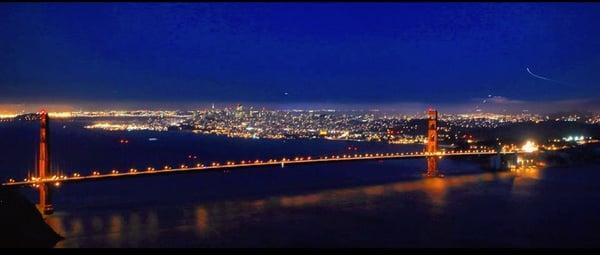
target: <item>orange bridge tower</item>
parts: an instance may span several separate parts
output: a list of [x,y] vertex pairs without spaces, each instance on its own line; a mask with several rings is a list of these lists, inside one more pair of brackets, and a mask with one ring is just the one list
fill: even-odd
[[[39,152],[37,165],[38,171],[38,178],[43,179],[47,178],[47,175],[49,175],[50,168],[49,149],[49,141],[48,137],[49,133],[49,119],[47,111],[42,110],[40,114],[40,131]],[[39,186],[39,201],[38,208],[43,214],[47,215],[53,213],[53,207],[51,203],[50,196],[50,191],[48,185],[45,183],[41,183]]]
[[[428,112],[427,129],[427,135],[426,152],[432,154],[438,151],[437,123],[438,113],[436,109],[429,108],[427,114]],[[437,176],[437,156],[427,156],[427,171],[426,176]]]

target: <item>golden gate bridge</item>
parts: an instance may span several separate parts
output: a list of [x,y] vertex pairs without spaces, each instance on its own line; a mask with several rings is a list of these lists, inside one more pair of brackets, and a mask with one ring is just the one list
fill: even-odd
[[436,110],[429,109],[427,123],[427,141],[424,151],[414,152],[348,154],[312,157],[312,156],[264,160],[244,161],[237,162],[227,161],[222,163],[214,162],[208,165],[200,164],[190,166],[184,165],[174,168],[166,166],[160,169],[149,167],[144,170],[131,169],[122,173],[115,169],[108,173],[101,173],[95,170],[89,175],[82,175],[75,173],[70,176],[62,175],[52,175],[50,169],[49,146],[49,117],[47,111],[40,111],[40,130],[39,153],[37,164],[37,176],[27,178],[22,181],[11,179],[1,185],[7,187],[17,187],[30,186],[36,188],[39,193],[38,209],[44,214],[52,214],[54,210],[50,195],[51,187],[57,187],[64,183],[69,183],[115,179],[144,176],[153,176],[182,173],[192,173],[261,167],[295,165],[359,161],[405,159],[425,158],[427,162],[427,171],[425,175],[429,177],[441,176],[437,169],[437,162],[444,157],[477,156],[492,156],[491,165],[496,170],[509,167],[515,164],[518,151],[484,150],[458,150],[442,151],[438,150],[437,127],[437,120],[438,114]]

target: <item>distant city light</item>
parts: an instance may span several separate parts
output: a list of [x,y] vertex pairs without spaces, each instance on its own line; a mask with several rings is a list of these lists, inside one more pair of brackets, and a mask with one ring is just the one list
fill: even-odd
[[563,137],[563,140],[566,141],[581,141],[585,139],[585,137],[583,136],[571,136],[567,137]]
[[70,112],[50,112],[48,113],[49,117],[54,118],[69,118],[73,117],[72,113]]
[[528,140],[522,147],[521,150],[527,153],[531,153],[534,152],[538,150],[538,146],[533,142]]
[[7,118],[13,118],[19,115],[17,114],[0,114],[0,119]]

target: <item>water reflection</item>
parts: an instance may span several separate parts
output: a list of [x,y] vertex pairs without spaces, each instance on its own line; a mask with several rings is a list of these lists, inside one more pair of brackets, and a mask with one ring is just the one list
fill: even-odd
[[70,235],[72,235],[76,236],[80,234],[84,231],[83,228],[83,224],[80,218],[76,218],[71,222],[71,226]]
[[131,212],[128,219],[127,230],[127,236],[126,240],[127,240],[130,246],[137,246],[138,243],[145,233],[142,232],[140,217],[137,212]]
[[513,194],[522,196],[527,194],[531,195],[530,189],[541,179],[541,173],[545,167],[545,163],[540,161],[534,160],[528,159],[530,160],[521,160],[517,166],[510,169],[510,172],[516,176],[513,181],[511,190]]
[[208,227],[208,213],[206,209],[206,208],[200,206],[196,208],[195,215],[196,229],[195,229],[197,234],[202,235],[206,234]]
[[146,220],[146,224],[147,228],[145,233],[147,233],[150,241],[154,241],[158,237],[159,229],[159,222],[158,217],[155,211],[150,211],[152,212],[149,212]]
[[373,186],[365,188],[362,191],[368,196],[380,196],[384,194],[385,192],[384,186],[383,185],[379,185],[377,186]]
[[63,221],[62,217],[46,217],[45,219],[46,223],[54,229],[58,234],[66,233],[66,230],[63,225]]
[[113,214],[110,218],[109,240],[111,243],[113,247],[118,247],[120,246],[120,242],[122,235],[123,222],[123,218],[122,216],[117,214]]
[[432,212],[436,214],[442,212],[444,207],[446,203],[445,199],[448,187],[453,184],[457,185],[462,185],[467,180],[456,181],[456,178],[442,179],[444,178],[428,178],[422,181],[421,186],[422,192],[428,197],[430,202],[432,206]]
[[251,202],[250,201],[250,206],[255,210],[260,211],[264,209],[267,203],[267,201],[265,200],[256,200]]
[[305,195],[291,196],[284,196],[279,199],[280,206],[285,207],[295,207],[311,205],[318,203],[322,200],[322,198],[320,194],[316,193],[314,194]]
[[540,179],[541,175],[542,166],[537,164],[532,165],[520,166],[518,167],[510,170],[514,173],[519,177],[535,179]]
[[[45,222],[60,235],[64,237],[66,232],[67,232],[65,228],[63,226],[63,218],[61,217],[45,217]],[[64,242],[60,241],[55,245],[55,247],[60,248],[65,247],[63,246]]]
[[99,232],[103,227],[101,218],[97,217],[99,216],[94,216],[92,219],[92,226],[94,230],[94,231]]
[[[48,221],[53,228],[66,237],[67,241],[61,242],[55,247],[100,246],[120,247],[125,246],[154,246],[156,240],[164,238],[160,225],[159,218],[168,230],[179,230],[186,234],[190,230],[195,234],[196,240],[206,240],[217,237],[232,230],[243,229],[248,222],[256,222],[268,219],[272,212],[276,212],[285,219],[286,215],[285,209],[298,208],[317,208],[325,206],[332,207],[342,204],[348,204],[358,208],[369,209],[377,208],[377,201],[388,196],[395,196],[399,199],[410,197],[424,204],[434,215],[442,213],[447,205],[448,196],[452,189],[471,184],[513,178],[515,172],[505,172],[455,176],[447,176],[443,178],[426,178],[410,181],[397,182],[388,184],[326,190],[307,194],[274,196],[251,200],[219,201],[197,205],[174,207],[138,209],[134,212],[112,212],[104,217],[101,212],[87,217],[91,224],[92,228],[84,228],[87,218],[73,217],[61,213],[48,217]],[[107,223],[107,228],[103,227],[103,217]],[[71,228],[64,229],[64,223]],[[530,169],[524,171],[530,174]]]

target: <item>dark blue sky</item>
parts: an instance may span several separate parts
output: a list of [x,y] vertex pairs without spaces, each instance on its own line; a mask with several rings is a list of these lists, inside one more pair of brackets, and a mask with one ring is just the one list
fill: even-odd
[[[306,102],[345,103],[386,103],[419,102],[428,104],[469,102],[492,95],[498,102],[576,100],[600,98],[600,4],[541,4],[459,3],[421,4],[395,3],[363,4],[358,3],[204,4],[99,4],[0,4],[0,100],[7,103],[40,102],[166,101],[191,102],[260,102],[283,103]],[[559,82],[537,78],[527,72],[527,67],[536,74]]]

